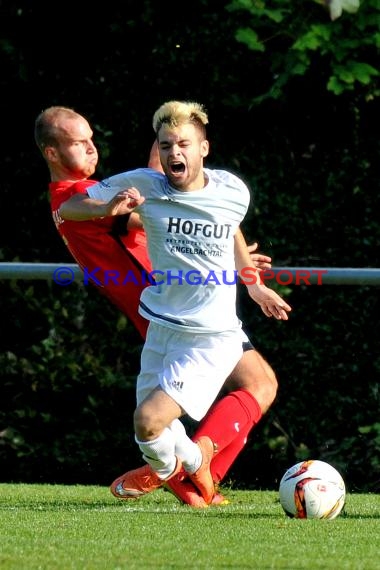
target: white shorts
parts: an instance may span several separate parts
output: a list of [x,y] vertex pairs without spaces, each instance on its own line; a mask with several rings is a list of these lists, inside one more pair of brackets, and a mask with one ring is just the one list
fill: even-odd
[[171,329],[150,321],[146,340],[141,355],[141,371],[137,379],[137,404],[141,403],[153,389],[159,386],[190,416],[197,421],[202,419],[218,395],[225,381],[240,359],[243,353],[243,343],[250,342],[241,328],[226,332],[215,334],[197,334]]

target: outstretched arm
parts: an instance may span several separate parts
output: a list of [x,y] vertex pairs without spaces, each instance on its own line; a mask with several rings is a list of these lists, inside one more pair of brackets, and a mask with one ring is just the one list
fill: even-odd
[[59,212],[60,217],[64,220],[83,221],[110,216],[122,215],[130,213],[138,206],[144,202],[144,197],[142,197],[136,188],[129,188],[129,189],[118,193],[108,202],[93,199],[88,197],[87,195],[79,194],[74,195],[61,205]]
[[240,276],[246,275],[247,270],[249,270],[249,281],[245,282],[250,297],[259,305],[266,316],[270,317],[274,317],[279,320],[288,320],[288,315],[287,313],[291,311],[291,307],[274,291],[266,286],[260,277],[260,270],[252,262],[245,239],[240,229],[239,229],[235,236],[235,264]]

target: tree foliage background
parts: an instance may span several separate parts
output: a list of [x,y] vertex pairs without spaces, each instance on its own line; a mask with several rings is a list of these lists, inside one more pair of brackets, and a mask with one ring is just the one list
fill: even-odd
[[[358,11],[332,19],[322,0],[232,0],[195,0],[174,10],[170,3],[147,0],[128,0],[100,5],[68,2],[58,3],[0,1],[0,47],[3,139],[1,197],[5,215],[0,230],[0,262],[72,262],[52,223],[47,197],[48,171],[32,140],[35,116],[53,103],[71,106],[89,118],[101,156],[97,177],[146,164],[153,137],[151,118],[156,108],[167,99],[193,99],[204,103],[209,112],[211,153],[207,164],[232,170],[246,180],[252,190],[252,207],[242,226],[248,241],[257,240],[276,266],[345,267],[379,267],[379,83],[380,9],[377,0],[361,0]],[[93,289],[75,285],[64,289],[48,281],[1,281],[0,400],[0,480],[9,481],[109,483],[118,473],[141,463],[132,435],[135,377],[138,372],[141,341],[123,316]],[[234,486],[275,489],[285,469],[298,460],[315,457],[330,462],[343,472],[349,491],[380,491],[380,451],[379,394],[380,350],[378,286],[276,286],[294,308],[287,324],[266,319],[240,288],[238,310],[253,341],[277,371],[280,386],[277,401],[252,434],[250,440],[228,475]]]

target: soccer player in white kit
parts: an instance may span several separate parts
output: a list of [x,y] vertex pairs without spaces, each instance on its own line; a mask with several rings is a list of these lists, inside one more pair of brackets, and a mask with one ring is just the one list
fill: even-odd
[[[244,342],[249,342],[236,315],[236,289],[235,248],[240,225],[248,209],[250,197],[249,189],[241,179],[228,171],[204,169],[203,162],[209,151],[206,135],[207,114],[202,106],[193,102],[170,101],[159,108],[153,118],[164,174],[145,168],[119,174],[88,188],[88,198],[79,197],[74,211],[67,202],[60,209],[61,218],[78,220],[126,213],[135,208],[142,219],[148,240],[149,256],[152,262],[156,284],[146,288],[141,295],[140,313],[150,321],[147,337],[141,356],[141,368],[137,383],[137,405],[134,415],[135,437],[147,466],[125,473],[112,484],[111,490],[117,497],[136,498],[161,486],[165,480],[170,488],[170,480],[182,468],[200,492],[205,502],[210,505],[215,491],[209,467],[214,451],[212,439],[204,435],[195,443],[187,435],[179,418],[186,414],[196,420],[202,419],[216,398],[227,377],[242,357]],[[277,316],[291,309],[276,293],[260,283],[258,271],[256,282],[247,289],[251,296],[268,316]],[[247,266],[252,266],[246,251]]]

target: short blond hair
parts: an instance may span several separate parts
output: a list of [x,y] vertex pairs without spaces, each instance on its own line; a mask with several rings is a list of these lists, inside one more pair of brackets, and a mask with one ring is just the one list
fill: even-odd
[[198,127],[206,137],[206,132],[205,125],[208,124],[208,116],[204,106],[199,103],[191,101],[177,101],[173,100],[165,103],[158,108],[153,117],[153,128],[156,134],[158,133],[163,124],[164,124],[170,128],[176,127],[182,124],[191,123]]

